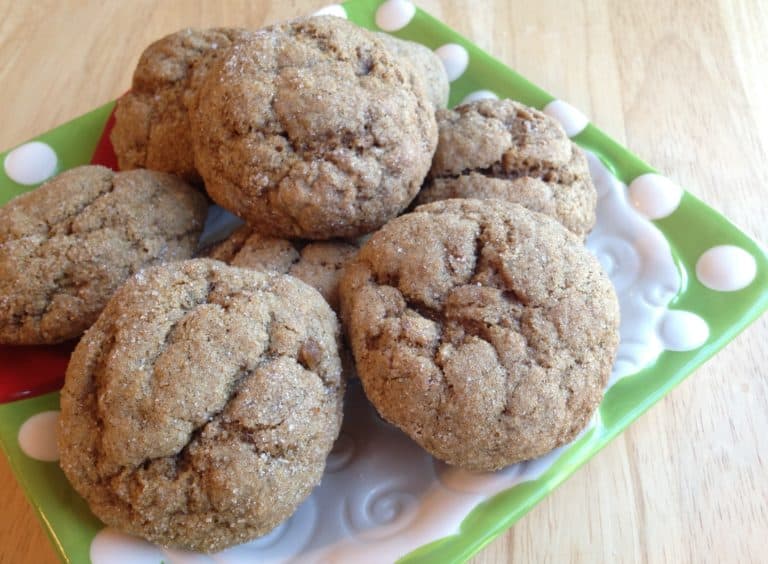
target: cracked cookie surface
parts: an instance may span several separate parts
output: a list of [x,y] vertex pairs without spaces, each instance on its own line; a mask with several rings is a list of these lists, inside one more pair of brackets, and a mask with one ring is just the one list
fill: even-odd
[[33,191],[16,198],[0,209],[0,344],[37,344],[56,343],[77,337],[94,322],[112,294],[123,281],[143,267],[164,262],[189,258],[194,251],[205,221],[207,202],[202,194],[176,177],[155,171],[140,170],[117,173],[101,166],[83,166],[65,172]]
[[351,244],[343,241],[329,241],[307,242],[269,237],[260,234],[245,224],[236,230],[225,240],[215,245],[206,252],[206,256],[235,266],[292,275],[316,289],[330,305],[334,311],[338,311],[338,283],[344,266],[356,253],[358,248]]
[[483,100],[459,106],[451,110],[438,110],[439,141],[432,166],[417,200],[418,204],[453,198],[497,198],[521,204],[527,208],[553,217],[583,240],[595,224],[597,195],[583,151],[570,140],[556,120],[537,110],[511,100]]
[[201,179],[195,167],[188,111],[208,70],[222,52],[247,32],[239,29],[213,28],[209,29],[184,29],[164,37],[150,45],[142,54],[133,75],[132,89],[118,100],[115,109],[115,124],[110,136],[121,170],[147,168],[175,174],[190,182],[200,183]]
[[191,112],[196,163],[212,199],[268,236],[313,239],[348,238],[371,232],[401,211],[413,200],[431,163],[437,140],[434,110],[422,86],[412,84],[407,70],[374,35],[343,19],[327,16],[296,20],[260,30],[232,47],[211,70],[198,95],[196,108]]
[[589,420],[602,397],[618,345],[619,309],[614,289],[597,261],[576,238],[553,219],[512,203],[495,200],[454,200],[431,203],[389,222],[366,243],[345,270],[340,286],[342,314],[365,393],[385,419],[395,424],[437,458],[471,470],[493,470],[543,454],[573,439]]
[[60,464],[73,486],[88,502],[94,514],[107,524],[162,544],[211,553],[266,533],[292,514],[320,480],[328,454],[341,426],[343,384],[337,347],[338,324],[332,311],[317,292],[293,277],[232,267],[214,260],[195,259],[143,270],[122,286],[74,351],[62,393],[59,434]]

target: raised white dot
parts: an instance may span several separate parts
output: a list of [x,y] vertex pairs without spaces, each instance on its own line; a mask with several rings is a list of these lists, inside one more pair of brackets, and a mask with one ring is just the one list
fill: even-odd
[[313,13],[313,16],[320,16],[324,15],[333,16],[345,19],[348,17],[344,7],[339,4],[331,4],[320,9]]
[[649,219],[658,219],[669,216],[678,208],[683,194],[683,190],[664,176],[654,173],[646,173],[634,179],[629,186],[629,198],[634,208]]
[[459,78],[466,70],[469,62],[469,55],[466,49],[461,45],[450,43],[442,46],[436,49],[435,53],[441,60],[445,69],[448,79],[452,82]]
[[464,97],[460,104],[465,104],[477,101],[488,99],[493,99],[497,100],[498,96],[493,92],[489,90],[478,90],[471,93]]
[[736,291],[747,287],[755,278],[757,269],[754,257],[740,247],[729,245],[720,245],[705,251],[698,260],[696,266],[696,276],[703,285],[711,289],[719,291]]
[[709,337],[709,327],[705,320],[691,312],[679,310],[671,310],[666,312],[659,325],[659,335],[665,349],[672,351],[689,351],[701,347]]
[[11,151],[5,157],[4,166],[7,176],[16,183],[24,185],[33,185],[41,183],[55,174],[58,162],[56,153],[48,144],[38,141],[34,141],[22,145]]
[[91,543],[90,550],[90,559],[93,564],[110,564],[118,562],[122,564],[157,564],[166,560],[162,550],[145,540],[128,535],[111,528],[104,528],[96,534]]
[[589,123],[589,119],[581,112],[568,103],[561,100],[554,100],[546,105],[543,111],[545,113],[559,122],[569,137],[574,137],[583,131]]
[[388,0],[380,5],[376,12],[375,20],[378,27],[383,30],[390,32],[399,30],[405,27],[415,15],[416,9],[412,2],[405,0]]
[[57,461],[59,457],[57,442],[57,428],[59,411],[45,411],[32,416],[23,423],[19,430],[18,437],[19,446],[27,456],[36,460],[47,462]]

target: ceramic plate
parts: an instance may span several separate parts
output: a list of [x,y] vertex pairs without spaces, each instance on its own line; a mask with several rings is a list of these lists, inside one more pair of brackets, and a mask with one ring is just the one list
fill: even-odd
[[[486,474],[464,473],[437,463],[391,426],[381,421],[367,404],[357,384],[349,386],[344,428],[331,456],[321,485],[287,522],[257,541],[207,556],[165,550],[103,527],[69,486],[58,468],[54,436],[60,382],[71,346],[0,349],[0,439],[7,457],[62,559],[77,562],[286,562],[291,561],[380,562],[456,562],[465,560],[517,520],[625,428],[768,308],[768,259],[761,248],[720,215],[684,191],[600,131],[581,112],[547,94],[427,14],[403,0],[354,0],[322,10],[347,18],[361,25],[425,44],[441,56],[451,80],[451,104],[486,97],[512,98],[540,108],[560,121],[573,140],[587,150],[599,197],[597,226],[586,243],[605,267],[618,291],[622,313],[620,350],[605,398],[587,430],[572,443],[538,459]],[[113,104],[108,104],[0,156],[0,204],[28,190],[55,173],[89,161],[114,165],[114,157],[104,135]],[[231,224],[228,214],[213,208],[206,236],[218,235]]]

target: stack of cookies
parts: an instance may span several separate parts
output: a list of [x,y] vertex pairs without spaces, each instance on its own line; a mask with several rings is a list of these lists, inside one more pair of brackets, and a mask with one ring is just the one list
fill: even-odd
[[[252,31],[232,29],[184,30],[153,43],[141,56],[131,92],[118,101],[112,140],[122,173],[96,167],[75,168],[0,210],[0,343],[51,343],[82,336],[71,358],[62,395],[59,441],[63,471],[97,516],[106,523],[160,544],[210,552],[263,535],[290,516],[318,483],[341,424],[345,382],[355,371],[376,410],[437,458],[471,470],[493,470],[540,455],[575,438],[599,404],[618,344],[618,303],[608,278],[582,244],[595,221],[596,195],[584,157],[556,122],[538,111],[508,100],[475,102],[447,111],[448,80],[437,56],[421,46],[368,32],[342,19],[315,16]],[[219,244],[195,252],[207,205],[205,194],[245,223]]]

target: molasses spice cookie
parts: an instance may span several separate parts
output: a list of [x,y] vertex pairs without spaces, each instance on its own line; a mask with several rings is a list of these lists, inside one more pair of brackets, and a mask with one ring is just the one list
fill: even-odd
[[229,238],[217,244],[206,253],[208,257],[225,262],[233,266],[289,274],[298,278],[319,291],[333,309],[338,312],[338,283],[344,266],[356,253],[358,249],[354,245],[338,240],[313,242],[309,243],[269,237],[260,234],[245,224],[231,234]]
[[188,110],[196,95],[198,87],[205,77],[210,66],[222,52],[246,32],[238,29],[215,28],[211,29],[184,29],[164,37],[150,45],[142,54],[134,73],[131,91],[118,100],[115,110],[115,125],[111,134],[111,140],[121,169],[146,168],[177,174],[186,180],[197,183],[201,180],[195,168]]
[[142,271],[121,287],[73,353],[62,394],[59,434],[60,464],[70,482],[102,522],[160,544],[210,553],[264,534],[289,517],[320,481],[327,457],[341,425],[343,385],[338,351],[338,322],[329,307],[316,291],[293,277],[232,267],[217,261],[201,259],[169,264]]
[[196,163],[212,198],[268,236],[311,239],[350,238],[372,231],[403,210],[414,198],[431,163],[438,136],[433,109],[422,84],[412,81],[410,72],[374,35],[340,18],[327,16],[296,20],[261,30],[234,45],[210,71],[199,93],[192,119]]
[[573,439],[585,427],[601,399],[618,347],[619,308],[614,289],[599,264],[575,236],[549,217],[501,200],[448,200],[426,205],[392,221],[372,236],[345,270],[340,286],[341,308],[359,374],[367,396],[384,418],[395,424],[437,458],[471,470],[493,470],[543,454]]
[[584,238],[594,225],[597,196],[583,151],[568,138],[559,123],[542,112],[511,100],[483,100],[459,106],[453,110],[438,110],[439,143],[429,175],[417,200],[419,204],[452,198],[496,198],[518,203],[530,209],[553,217],[578,236]]
[[51,344],[77,337],[94,322],[114,291],[130,276],[144,267],[164,262],[189,258],[194,251],[205,220],[207,204],[203,195],[176,177],[167,174],[145,170],[116,173],[101,166],[83,166],[65,172],[33,191],[17,197],[0,209],[0,344]]

